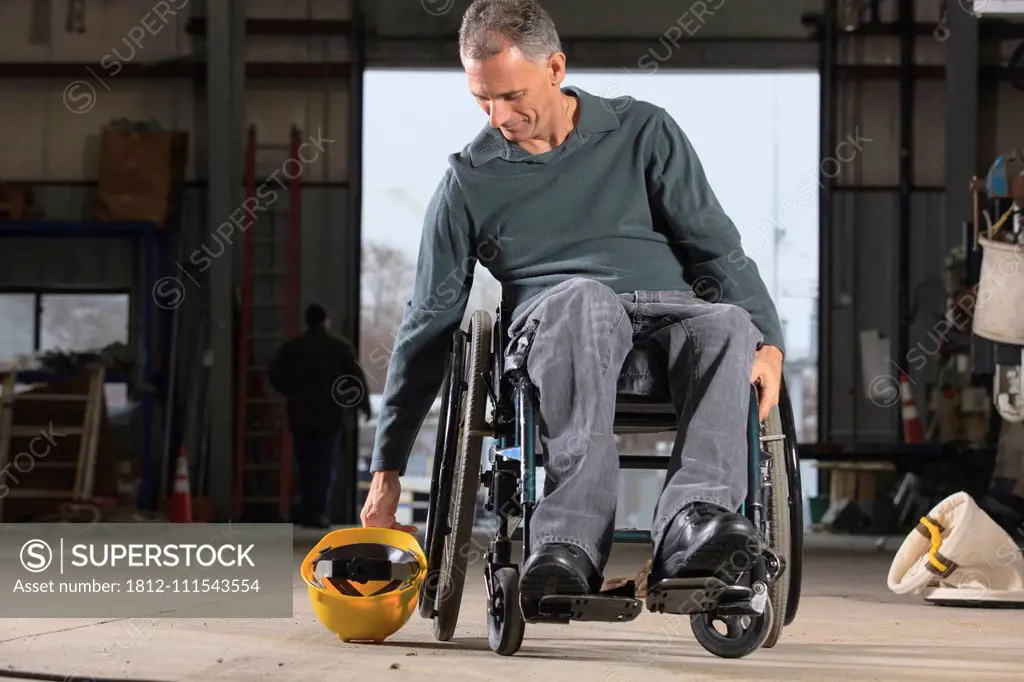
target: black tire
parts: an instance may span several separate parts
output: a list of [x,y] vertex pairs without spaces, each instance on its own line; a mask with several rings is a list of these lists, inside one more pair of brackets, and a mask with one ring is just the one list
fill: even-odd
[[799,607],[802,585],[804,518],[803,495],[796,427],[787,385],[783,376],[780,394],[779,410],[783,431],[786,435],[785,448],[787,464],[786,468],[789,491],[789,502],[790,534],[788,576],[788,598],[785,615],[783,619],[785,627],[791,625],[795,618]]
[[786,569],[769,588],[768,593],[774,616],[768,633],[763,644],[765,648],[773,648],[781,635],[789,598],[791,557],[790,496],[786,442],[779,407],[773,407],[765,421],[762,444],[771,457],[769,463],[770,493],[767,541],[769,546],[783,562]]
[[488,616],[488,639],[491,650],[499,655],[510,656],[519,651],[525,634],[525,620],[520,607],[520,595],[518,585],[518,575],[515,569],[507,567],[497,570],[493,576],[491,601]]
[[[771,599],[766,601],[764,613],[759,616],[738,616],[720,617],[713,613],[700,613],[691,615],[691,628],[696,639],[707,651],[721,658],[743,658],[761,647],[772,625],[773,616]],[[715,622],[722,622],[728,626],[729,634],[722,634],[715,628]]]
[[[449,503],[451,499],[451,482],[457,448],[457,437],[459,429],[460,406],[462,402],[463,383],[461,379],[465,362],[465,333],[459,329],[453,336],[453,341],[446,367],[446,372],[440,395],[441,403],[437,428],[427,520],[425,526],[425,542],[427,565],[427,574],[421,586],[418,607],[421,617],[431,619],[436,615],[436,604],[441,572],[444,539],[448,531]],[[455,374],[459,379],[453,381]]]
[[488,395],[483,374],[489,371],[492,329],[490,314],[478,309],[471,318],[465,378],[466,388],[463,415],[458,438],[458,447],[451,487],[448,522],[451,532],[445,537],[436,600],[436,618],[434,622],[434,637],[440,641],[449,641],[454,634],[461,605],[475,514],[476,500],[481,482],[481,458],[485,420],[485,411]]

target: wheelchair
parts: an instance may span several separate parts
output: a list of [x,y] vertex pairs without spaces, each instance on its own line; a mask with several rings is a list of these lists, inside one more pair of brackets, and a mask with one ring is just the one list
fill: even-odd
[[[568,623],[574,620],[627,622],[637,618],[645,605],[650,612],[688,615],[694,637],[709,652],[722,658],[740,658],[776,644],[784,626],[792,624],[798,609],[802,576],[803,512],[794,420],[784,380],[778,404],[763,423],[758,419],[756,388],[752,388],[748,438],[749,447],[748,492],[741,511],[759,531],[759,546],[751,551],[744,577],[729,584],[715,577],[649,583],[643,602],[628,583],[629,592],[580,596],[547,595],[527,610],[519,595],[519,568],[512,558],[512,542],[521,538],[523,563],[530,554],[530,517],[536,502],[536,467],[543,464],[542,453],[536,451],[536,401],[524,358],[514,352],[505,358],[510,311],[500,302],[493,319],[485,309],[473,312],[468,328],[454,331],[443,384],[425,532],[427,574],[421,586],[418,605],[420,616],[433,621],[433,635],[441,642],[453,638],[460,611],[470,553],[482,555],[487,597],[488,641],[493,653],[513,656],[521,647],[527,623]],[[666,384],[638,394],[619,383],[614,428],[615,434],[673,432],[677,429],[676,417]],[[486,488],[486,510],[494,514],[497,528],[486,549],[473,546],[474,519],[481,487]],[[666,470],[669,457],[620,455],[620,469]],[[650,531],[615,528],[614,542],[651,543]],[[482,467],[484,438],[492,439],[486,471]],[[637,345],[629,354],[651,352]]]

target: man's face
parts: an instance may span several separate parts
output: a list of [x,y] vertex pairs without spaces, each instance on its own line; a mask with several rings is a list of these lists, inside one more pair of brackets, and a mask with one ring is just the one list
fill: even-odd
[[485,60],[463,60],[470,91],[488,117],[491,126],[500,130],[507,141],[518,142],[532,139],[541,134],[539,128],[549,125],[557,115],[565,115],[559,86],[564,78],[564,58],[560,53],[553,55],[545,64],[528,60],[517,48],[509,47],[500,54]]

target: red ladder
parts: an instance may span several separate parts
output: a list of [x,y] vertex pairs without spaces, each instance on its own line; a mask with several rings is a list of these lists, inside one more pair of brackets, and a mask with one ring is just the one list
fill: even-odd
[[240,310],[240,329],[238,354],[235,441],[234,517],[265,521],[276,519],[286,523],[291,517],[292,447],[288,431],[284,400],[272,392],[265,378],[269,362],[280,345],[297,334],[298,326],[301,205],[301,171],[291,180],[281,171],[271,180],[257,177],[257,163],[267,163],[256,156],[265,152],[275,152],[280,156],[273,160],[276,169],[282,169],[284,161],[299,160],[300,130],[293,125],[288,145],[258,145],[255,126],[250,126],[247,139],[245,176],[247,207],[254,206],[258,212],[245,231]]

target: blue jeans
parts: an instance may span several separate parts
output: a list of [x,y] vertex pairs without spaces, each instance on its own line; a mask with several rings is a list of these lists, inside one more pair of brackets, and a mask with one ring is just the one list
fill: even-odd
[[610,555],[618,494],[619,461],[613,431],[616,397],[621,381],[630,383],[633,390],[645,390],[657,368],[622,367],[630,351],[638,341],[660,348],[679,424],[662,491],[651,524],[655,551],[670,520],[689,503],[706,502],[737,511],[746,496],[748,452],[747,431],[750,403],[750,376],[754,351],[763,338],[746,311],[735,305],[703,301],[691,291],[640,291],[619,295],[600,282],[577,277],[561,283],[528,303],[510,324],[511,348],[528,323],[536,327],[526,367],[539,399],[538,425],[545,462],[545,492],[531,519],[531,546],[554,542],[571,543],[583,549],[601,573]]
[[325,431],[301,431],[292,433],[293,447],[299,469],[300,503],[299,523],[305,525],[318,525],[324,522],[325,514],[339,440],[339,430],[327,430]]

